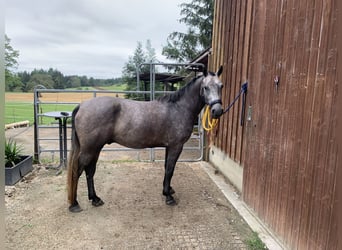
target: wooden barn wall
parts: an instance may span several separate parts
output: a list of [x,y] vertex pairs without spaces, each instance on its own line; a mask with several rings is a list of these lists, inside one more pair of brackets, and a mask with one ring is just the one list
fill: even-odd
[[[226,107],[232,102],[240,90],[243,83],[247,81],[247,77],[250,30],[252,5],[252,1],[243,0],[239,1],[215,1],[215,6],[213,34],[212,55],[209,59],[210,67],[214,70],[223,64],[223,74],[221,78],[224,85],[222,96],[223,106]],[[228,154],[230,158],[240,164],[243,162],[243,131],[244,127],[240,125],[241,99],[230,109],[230,111],[220,118],[217,129],[211,133],[211,142]]]
[[[337,59],[337,43],[336,0],[216,0],[213,33],[213,52],[209,60],[209,67],[215,69],[220,65],[225,65],[222,80],[226,84],[223,95],[223,103],[226,108],[239,90],[243,82],[248,80],[249,84],[247,100],[246,116],[250,110],[251,118],[246,120],[244,126],[240,126],[241,101],[227,114],[221,117],[218,128],[211,133],[211,143],[227,154],[231,159],[243,166],[243,199],[290,249],[337,249],[338,234],[336,222],[336,187],[341,187],[336,180],[337,167],[342,165],[337,156],[337,119],[338,107],[337,103],[338,83],[336,75]],[[275,83],[275,77],[279,79],[278,87]]]

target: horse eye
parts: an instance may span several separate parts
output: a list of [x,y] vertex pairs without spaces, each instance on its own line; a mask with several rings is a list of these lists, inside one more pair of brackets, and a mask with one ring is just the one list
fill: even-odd
[[208,91],[209,89],[209,87],[208,86],[204,86],[204,90]]

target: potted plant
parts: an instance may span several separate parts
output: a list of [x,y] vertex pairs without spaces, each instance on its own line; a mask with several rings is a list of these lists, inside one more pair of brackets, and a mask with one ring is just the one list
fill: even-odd
[[33,170],[32,161],[32,156],[26,155],[23,154],[23,148],[21,145],[17,145],[17,144],[14,140],[10,139],[9,140],[5,140],[5,185],[13,185],[19,181],[21,179],[28,173]]

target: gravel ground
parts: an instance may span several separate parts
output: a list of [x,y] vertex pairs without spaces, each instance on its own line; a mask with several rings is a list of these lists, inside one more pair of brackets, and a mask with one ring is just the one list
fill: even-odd
[[250,229],[203,170],[200,163],[178,163],[173,180],[173,186],[176,192],[175,197],[177,206],[167,206],[161,193],[162,188],[163,168],[162,163],[143,163],[133,162],[113,163],[101,161],[98,166],[95,181],[98,195],[106,202],[102,207],[93,207],[87,199],[87,194],[85,178],[81,176],[79,187],[79,202],[83,209],[81,213],[73,214],[68,211],[66,191],[66,170],[56,177],[55,170],[47,170],[44,165],[36,165],[34,171],[14,186],[6,186],[5,202],[6,206],[6,238],[5,243],[6,249],[247,249],[245,242],[252,233]]
[[[135,154],[130,152],[106,152],[101,153],[95,176],[95,184],[98,195],[104,200],[105,204],[100,207],[93,207],[87,198],[87,191],[85,177],[81,176],[79,184],[78,200],[83,209],[81,213],[73,214],[68,211],[66,183],[66,170],[56,177],[56,171],[47,167],[58,165],[58,158],[48,155],[48,159],[42,159],[46,164],[34,165],[34,171],[26,176],[14,186],[5,186],[5,195],[6,215],[5,222],[6,230],[5,249],[142,249],[247,249],[245,242],[252,237],[252,231],[201,167],[201,162],[190,163],[178,162],[172,182],[172,185],[176,192],[174,196],[177,202],[176,206],[165,206],[165,197],[161,194],[164,171],[163,162],[150,163],[133,161]],[[12,137],[20,144],[24,145],[26,153],[33,154],[33,127],[5,131],[6,138]],[[46,145],[58,149],[58,143],[53,141],[54,145]],[[189,157],[198,157],[193,154]]]

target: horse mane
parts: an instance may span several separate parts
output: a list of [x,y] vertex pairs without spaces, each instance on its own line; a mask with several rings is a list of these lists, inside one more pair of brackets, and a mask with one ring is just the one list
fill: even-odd
[[158,100],[158,101],[166,103],[174,103],[180,100],[181,98],[187,91],[202,75],[195,77],[188,83],[180,89],[175,92],[167,94],[156,99]]

